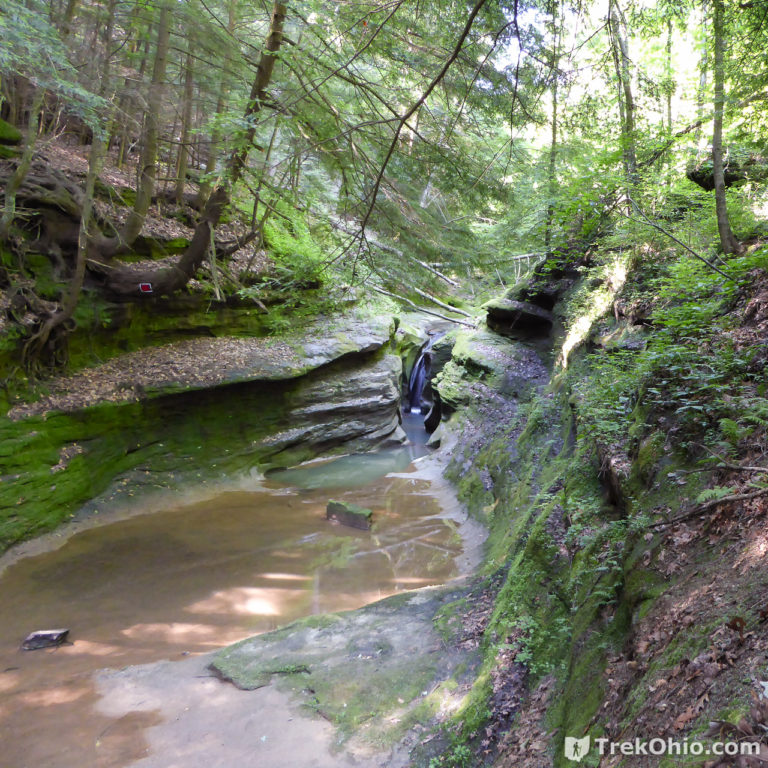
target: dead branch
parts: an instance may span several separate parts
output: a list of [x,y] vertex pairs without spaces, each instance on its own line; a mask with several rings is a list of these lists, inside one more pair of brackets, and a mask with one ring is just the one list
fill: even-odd
[[697,506],[688,512],[675,518],[650,525],[649,528],[654,529],[663,528],[677,524],[694,518],[709,510],[714,508],[721,504],[740,501],[748,501],[768,494],[768,487],[764,487],[748,493],[738,494],[733,494],[716,499],[712,499]]
[[427,309],[416,304],[407,298],[374,286],[370,286],[374,291],[383,295],[393,298],[406,304],[415,310],[421,312],[434,316],[452,323],[465,326],[474,329],[474,325],[462,320],[452,318],[434,311]]
[[729,280],[735,282],[735,278],[729,275],[668,231],[649,219],[647,215],[642,211],[634,200],[629,195],[625,195],[625,199],[629,202],[642,218],[642,221],[632,217],[628,214],[623,212],[617,205],[616,209],[619,214],[631,221],[651,227],[663,234],[675,242],[696,258],[704,263],[710,268]]
[[[385,252],[391,253],[401,258],[406,258],[414,262],[429,272],[453,287],[458,287],[459,283],[441,272],[431,265],[390,245],[369,237],[368,240],[373,246]],[[349,235],[355,236],[358,234],[347,227],[338,221],[332,221],[332,227],[337,230]]]
[[462,315],[468,318],[472,318],[471,314],[465,311],[450,305],[442,301],[422,290],[416,287],[412,287],[413,291],[423,298],[451,312]]

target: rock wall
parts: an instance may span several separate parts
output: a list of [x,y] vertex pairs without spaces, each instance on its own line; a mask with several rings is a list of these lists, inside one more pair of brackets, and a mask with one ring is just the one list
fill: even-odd
[[[639,324],[634,313],[594,315],[567,360],[538,346],[532,335],[519,327],[519,300],[557,296],[564,302],[548,304],[556,341],[594,307],[584,300],[584,288],[602,290],[602,282],[571,282],[571,276],[550,291],[533,286],[502,306],[512,320],[495,332],[462,333],[438,384],[442,399],[455,410],[438,431],[451,460],[448,471],[467,507],[490,528],[485,569],[499,579],[492,614],[483,628],[484,663],[472,690],[446,731],[456,748],[429,758],[437,765],[452,765],[454,750],[495,768],[562,768],[572,764],[564,754],[564,738],[604,737],[612,741],[685,740],[761,740],[765,752],[765,711],[756,707],[765,656],[765,546],[768,515],[762,490],[739,494],[721,506],[715,494],[747,489],[744,464],[763,477],[765,429],[738,431],[727,420],[716,451],[740,449],[739,465],[716,465],[722,455],[702,444],[714,434],[714,419],[695,421],[678,402],[628,401],[604,362],[618,351],[633,355],[623,358],[630,372],[655,330]],[[720,333],[756,339],[755,316],[765,304],[759,277],[753,272],[753,297],[721,306],[729,315]],[[655,768],[672,764],[670,756],[601,758],[594,748],[582,764]],[[696,351],[708,366],[718,361],[704,343]],[[506,320],[496,303],[489,308],[490,324]],[[653,383],[662,388],[674,375],[662,369]],[[763,390],[751,400],[755,412],[765,407]],[[708,412],[717,401],[712,395],[696,408]],[[698,310],[698,294],[686,298]]]
[[[399,425],[400,358],[385,351],[393,325],[386,319],[366,321],[355,317],[352,322],[323,323],[323,335],[315,328],[288,341],[238,339],[234,346],[225,340],[213,340],[217,352],[247,347],[247,354],[193,359],[185,379],[177,347],[168,348],[151,369],[122,366],[113,360],[107,376],[102,369],[90,369],[51,383],[48,394],[35,402],[16,405],[0,423],[0,549],[50,529],[75,513],[79,507],[108,489],[115,496],[133,495],[145,487],[176,487],[256,466],[287,466],[326,452],[363,450],[406,439]],[[87,383],[90,377],[94,383],[89,389],[75,387],[72,382]],[[204,375],[209,364],[212,376]]]

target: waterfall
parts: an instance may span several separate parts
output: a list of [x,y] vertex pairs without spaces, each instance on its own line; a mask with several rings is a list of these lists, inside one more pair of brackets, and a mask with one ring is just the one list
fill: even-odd
[[429,375],[430,357],[428,352],[422,351],[412,370],[408,385],[409,395],[409,407],[411,413],[421,413],[422,405],[422,397],[425,385]]
[[424,390],[429,381],[431,370],[431,349],[435,341],[444,334],[430,337],[423,346],[411,372],[408,383],[408,406],[411,413],[422,413],[423,404],[423,396]]

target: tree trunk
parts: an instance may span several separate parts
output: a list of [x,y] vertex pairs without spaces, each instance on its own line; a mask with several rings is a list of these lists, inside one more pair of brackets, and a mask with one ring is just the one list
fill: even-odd
[[673,80],[672,45],[673,29],[672,18],[667,21],[666,59],[666,77],[667,81],[666,96],[667,126],[667,138],[671,137],[673,128],[672,123],[672,103],[675,86]]
[[697,94],[697,116],[700,122],[700,126],[696,129],[695,138],[698,151],[702,152],[704,148],[703,143],[701,124],[703,124],[705,115],[705,99],[707,87],[707,80],[709,61],[709,42],[707,38],[707,0],[702,0],[702,29],[703,41],[701,51],[699,84]]
[[61,25],[62,37],[66,40],[72,32],[72,25],[78,6],[79,0],[68,0]]
[[[128,116],[132,109],[134,100],[131,94],[132,84],[130,75],[125,77],[123,92],[120,98],[117,113],[120,128],[117,138],[114,134],[110,144],[117,143],[117,156],[116,163],[118,168],[122,169],[124,165],[128,141],[129,127],[132,121]],[[138,80],[142,82],[145,73],[149,56],[149,33],[143,44],[143,50],[138,72]],[[141,45],[138,39],[140,35],[138,34],[134,53],[138,52]]]
[[622,144],[624,163],[628,186],[631,190],[637,183],[636,137],[635,130],[635,106],[632,89],[626,26],[623,16],[615,0],[610,0],[609,7],[609,21],[614,61],[620,93],[620,110],[623,106],[622,115]]
[[[102,168],[108,145],[108,131],[113,111],[111,107],[104,117],[104,129],[95,128],[89,158],[89,164],[80,221],[74,270],[67,291],[62,300],[60,309],[45,320],[41,327],[25,344],[23,355],[26,368],[35,365],[46,348],[57,358],[57,352],[66,353],[66,346],[55,342],[57,336],[73,316],[79,300],[84,280],[88,254],[96,248],[91,229],[95,185]],[[99,72],[100,80],[99,94],[106,97],[110,90],[111,49],[116,9],[118,0],[109,0],[106,10],[107,16],[103,29],[103,43],[104,53]]]
[[283,28],[286,15],[286,7],[283,3],[275,2],[272,13],[269,35],[260,59],[243,120],[248,126],[244,139],[232,152],[228,160],[225,173],[206,202],[189,246],[178,262],[171,267],[137,272],[127,268],[110,269],[107,274],[106,287],[116,294],[138,298],[142,296],[168,294],[183,287],[193,276],[204,260],[211,241],[211,236],[230,198],[230,192],[243,173],[256,130],[255,118],[262,108],[283,38]]
[[671,149],[673,126],[673,119],[672,104],[675,87],[673,75],[672,45],[673,31],[673,24],[671,16],[667,21],[666,62],[665,68],[666,72],[666,140],[670,147],[666,159],[666,184],[669,188],[672,183],[672,153]]
[[713,27],[715,52],[714,73],[714,110],[712,152],[717,222],[722,249],[726,255],[740,251],[740,246],[731,229],[727,209],[725,180],[724,175],[722,138],[725,97],[724,90],[724,36],[725,32],[723,0],[713,0]]
[[557,161],[558,129],[557,115],[558,103],[558,89],[557,74],[555,71],[555,78],[552,88],[552,110],[551,141],[549,155],[548,182],[548,198],[546,215],[545,234],[545,251],[549,254],[551,246],[553,221],[554,221],[554,201],[557,189],[556,169]]
[[193,97],[193,61],[191,47],[191,42],[188,42],[188,50],[185,65],[184,98],[184,109],[182,117],[182,125],[176,173],[176,202],[181,205],[184,201],[184,191],[189,160],[189,145],[192,119]]
[[[216,165],[220,155],[220,145],[222,138],[220,130],[215,125],[211,133],[209,147],[206,161],[205,174],[207,178],[200,186],[195,204],[195,208],[202,209],[211,193],[212,185],[209,179],[216,169]],[[224,73],[218,94],[215,115],[220,116],[226,108],[229,89],[227,83],[229,76],[228,71],[229,57],[227,52],[224,57],[223,69]],[[230,0],[228,7],[228,22],[227,29],[230,35],[234,34],[237,18],[237,0]]]
[[162,105],[170,35],[170,8],[168,2],[164,2],[161,7],[158,28],[157,44],[147,110],[142,150],[139,168],[139,182],[134,206],[120,233],[122,243],[129,246],[134,242],[140,233],[154,193],[156,179],[160,116]]
[[44,89],[39,89],[33,98],[33,103],[29,115],[29,120],[25,140],[25,147],[19,162],[4,191],[4,205],[0,222],[0,242],[5,241],[9,235],[10,229],[16,213],[16,196],[28,173],[34,154],[37,132],[38,120],[44,101],[45,93]]
[[[215,125],[210,137],[205,169],[204,173],[206,178],[200,186],[195,203],[195,206],[198,210],[203,208],[211,192],[212,186],[210,179],[211,175],[215,172],[218,159],[220,155],[219,149],[221,140],[220,132]],[[226,106],[226,92],[223,82],[217,98],[216,110],[215,113],[217,117],[223,113]]]
[[562,34],[562,26],[558,27],[557,6],[554,1],[551,10],[553,34],[553,45],[551,71],[552,75],[552,106],[551,141],[549,155],[548,182],[548,197],[545,228],[545,252],[550,253],[555,208],[554,203],[557,190],[557,180],[556,176],[558,144],[558,101],[560,46],[560,41]]

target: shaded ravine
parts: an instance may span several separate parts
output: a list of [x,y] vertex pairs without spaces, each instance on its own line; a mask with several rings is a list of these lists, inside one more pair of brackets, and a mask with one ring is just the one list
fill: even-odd
[[[309,614],[356,608],[401,590],[442,582],[472,568],[477,556],[461,558],[462,540],[456,526],[463,514],[450,501],[450,492],[436,478],[425,479],[412,472],[381,478],[358,488],[315,487],[299,478],[277,477],[206,496],[160,513],[135,516],[78,533],[54,551],[23,559],[8,567],[0,580],[4,600],[0,608],[0,733],[9,765],[43,764],[51,768],[81,765],[122,766],[145,753],[143,729],[161,720],[157,711],[131,711],[109,716],[93,685],[92,672],[206,652]],[[324,519],[325,505],[331,496],[372,508],[377,522],[372,534],[334,526]],[[70,627],[73,644],[49,651],[21,652],[18,645],[28,631],[56,626]],[[405,469],[402,456],[392,465],[382,471]],[[382,462],[381,453],[357,461]],[[322,463],[301,470],[319,473]],[[277,483],[278,479],[310,487]]]

